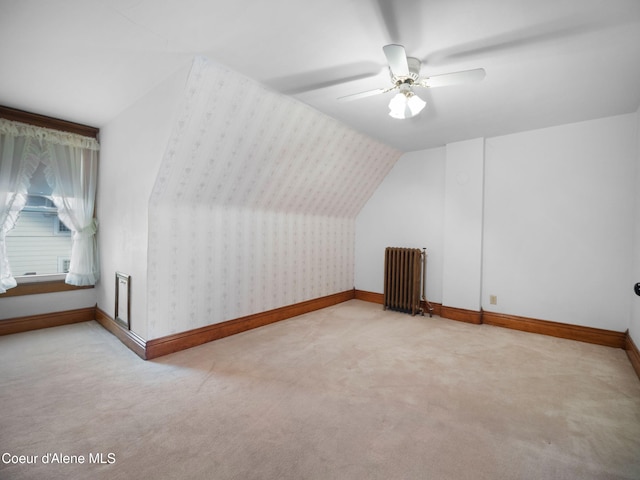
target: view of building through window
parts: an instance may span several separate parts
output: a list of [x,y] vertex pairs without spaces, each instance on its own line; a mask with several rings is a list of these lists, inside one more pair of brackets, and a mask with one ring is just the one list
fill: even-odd
[[58,218],[57,209],[48,197],[51,193],[51,187],[47,184],[44,173],[44,166],[42,163],[32,177],[27,202],[18,219],[15,226],[6,236],[6,246],[12,274],[17,276],[59,274],[68,272],[71,250],[71,232]]
[[58,218],[56,209],[48,198],[34,195],[29,195],[27,203],[20,216],[13,230],[9,232],[6,238],[8,256],[13,276],[56,274],[68,272],[71,248],[71,232]]

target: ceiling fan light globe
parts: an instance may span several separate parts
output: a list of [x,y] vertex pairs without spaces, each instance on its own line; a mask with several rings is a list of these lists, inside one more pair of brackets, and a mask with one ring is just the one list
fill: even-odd
[[389,114],[392,118],[399,119],[404,119],[413,117],[415,115],[409,107],[407,103],[403,108],[399,108],[394,110],[390,110]]
[[388,105],[390,110],[395,112],[399,112],[405,109],[407,105],[408,100],[406,96],[402,93],[397,93],[390,101]]
[[388,106],[390,110],[389,114],[392,118],[399,119],[403,119],[410,118],[420,113],[427,104],[421,98],[414,94],[407,94],[402,92],[395,95],[390,101]]
[[[395,111],[391,110],[389,113],[389,116],[395,119],[402,119],[409,118],[406,116],[406,112],[404,110],[400,111]],[[409,115],[411,115],[410,111],[409,110]]]
[[414,116],[421,112],[426,106],[426,102],[416,95],[413,95],[408,99],[407,104],[408,108],[412,111],[412,116]]

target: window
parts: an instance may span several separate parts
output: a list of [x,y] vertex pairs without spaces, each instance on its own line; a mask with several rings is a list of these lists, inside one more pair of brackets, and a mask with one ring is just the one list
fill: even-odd
[[59,258],[70,258],[71,248],[71,232],[58,217],[58,211],[50,197],[52,190],[45,179],[45,165],[41,163],[36,170],[31,178],[26,203],[19,216],[14,228],[6,235],[7,253],[14,276],[18,277],[40,275],[49,275],[68,272],[68,265],[66,270],[62,269],[63,265],[59,263]]
[[70,258],[64,257],[58,257],[58,272],[61,273],[68,273],[69,271],[70,262]]
[[[3,173],[0,177],[0,295],[17,286],[16,276],[24,278],[62,273],[66,284],[82,287],[94,285],[99,277],[96,238],[97,222],[93,216],[97,175],[99,146],[96,129],[34,115],[0,106],[0,163]],[[87,130],[92,132],[91,136],[83,135]],[[36,123],[24,122],[33,119]],[[50,128],[59,125],[62,129]]]
[[65,224],[60,221],[59,217],[56,217],[55,221],[54,230],[54,235],[58,235],[69,236],[71,235],[71,231]]

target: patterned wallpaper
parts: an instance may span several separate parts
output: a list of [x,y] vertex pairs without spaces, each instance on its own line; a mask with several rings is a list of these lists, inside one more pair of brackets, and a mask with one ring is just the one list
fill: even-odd
[[169,141],[150,200],[148,300],[149,339],[155,338],[351,289],[354,283],[354,255],[355,217],[402,153],[348,128],[336,121],[291,98],[274,93],[256,82],[199,56],[194,61],[186,86],[181,112]]

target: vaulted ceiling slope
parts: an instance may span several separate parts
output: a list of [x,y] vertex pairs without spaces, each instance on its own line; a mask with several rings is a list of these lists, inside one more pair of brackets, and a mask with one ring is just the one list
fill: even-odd
[[151,205],[223,206],[292,213],[354,218],[402,153],[366,136],[292,98],[271,91],[262,85],[225,67],[199,56],[195,58],[187,83],[180,113],[167,147],[151,197]]
[[[420,150],[472,138],[489,137],[632,112],[640,105],[640,0],[333,0],[1,0],[0,5],[0,104],[87,124],[102,127],[200,53],[285,95],[289,95],[369,136],[405,152]],[[407,120],[394,120],[387,115],[391,92],[346,103],[337,101],[338,97],[391,85],[382,46],[392,43],[404,44],[408,54],[422,61],[422,74],[429,76],[484,67],[487,77],[480,83],[419,90],[428,107],[417,117]]]

